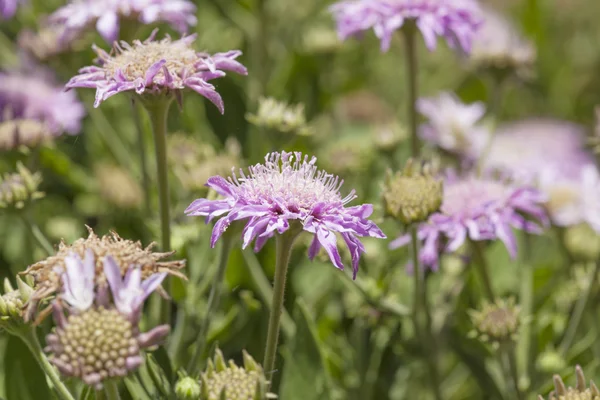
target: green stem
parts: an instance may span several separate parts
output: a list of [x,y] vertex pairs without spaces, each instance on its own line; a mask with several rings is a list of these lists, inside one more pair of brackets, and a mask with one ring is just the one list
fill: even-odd
[[105,392],[102,388],[102,390],[96,390],[95,393],[95,400],[106,400],[106,397]]
[[281,315],[283,310],[285,289],[287,271],[293,243],[297,236],[297,232],[291,232],[291,229],[284,233],[276,236],[276,263],[273,290],[272,305],[269,320],[266,346],[263,367],[268,380],[272,382],[272,376],[274,372],[280,325]]
[[259,0],[257,5],[258,9],[258,20],[256,38],[256,44],[257,48],[255,61],[257,68],[256,70],[259,82],[259,88],[258,97],[266,95],[269,77],[268,66],[270,65],[268,57],[269,57],[268,46],[269,41],[268,34],[268,29],[269,17],[267,7],[267,0]]
[[413,314],[415,330],[416,335],[424,345],[422,347],[425,354],[431,382],[431,386],[435,399],[440,400],[443,398],[441,391],[440,378],[437,366],[437,347],[435,346],[436,340],[433,338],[431,316],[429,310],[427,291],[424,268],[421,268],[419,258],[419,243],[417,226],[413,224],[410,228],[413,269],[413,273],[415,288],[413,310]]
[[420,155],[420,145],[417,128],[417,120],[416,103],[418,95],[418,72],[417,63],[416,42],[415,38],[416,26],[413,24],[407,24],[403,32],[406,48],[406,54],[408,86],[409,93],[408,104],[408,116],[411,140],[411,154],[414,159]]
[[[157,172],[160,209],[161,245],[162,252],[169,252],[171,248],[170,237],[170,218],[168,176],[167,153],[166,139],[167,131],[167,121],[168,113],[172,100],[172,96],[166,96],[159,95],[142,98],[142,103],[145,107],[149,115],[153,131]],[[160,297],[154,295],[150,303],[150,315],[153,324],[157,325],[162,321],[168,323],[170,322],[170,309],[169,304],[162,302]],[[169,286],[172,285],[172,279],[169,279]]]
[[598,260],[590,273],[587,280],[589,283],[583,295],[581,296],[576,304],[573,314],[568,325],[567,331],[559,347],[559,353],[563,356],[565,356],[571,345],[576,335],[578,327],[580,323],[594,286],[600,267],[600,260]]
[[479,273],[484,287],[484,291],[486,296],[490,302],[493,302],[495,298],[488,271],[487,263],[481,247],[480,243],[475,241],[471,241],[472,254],[475,260],[474,264],[477,269]]
[[229,256],[234,239],[228,231],[222,236],[221,251],[217,270],[209,295],[206,312],[202,320],[200,330],[196,340],[196,347],[193,356],[188,365],[188,371],[190,376],[198,376],[202,366],[200,362],[201,358],[204,354],[211,320],[214,312],[218,307],[221,295],[221,291]]
[[73,396],[61,380],[57,370],[54,367],[49,361],[43,351],[36,334],[35,328],[30,328],[22,335],[20,337],[25,343],[42,369],[51,381],[58,396],[62,400],[74,400]]
[[132,99],[132,110],[137,133],[138,148],[139,154],[140,168],[142,176],[142,185],[144,196],[144,211],[145,215],[150,215],[151,211],[150,182],[150,178],[148,172],[148,166],[146,148],[145,133],[142,124],[139,107],[136,103],[135,99]]
[[117,382],[113,380],[108,380],[104,382],[105,393],[106,395],[106,400],[120,400],[120,397],[118,389]]
[[[520,267],[520,278],[521,282],[520,291],[520,302],[522,315],[527,316],[533,315],[534,301],[533,302],[534,282],[534,273],[533,266],[531,262],[531,236],[525,232],[522,249]],[[518,365],[522,373],[523,380],[529,384],[530,355],[532,336],[531,324],[523,324],[520,328],[517,347]]]
[[34,223],[30,218],[25,215],[21,214],[22,219],[28,228],[32,236],[36,241],[39,245],[49,256],[54,254],[54,250],[52,245],[43,233],[37,224]]
[[[514,348],[508,348],[506,352],[508,360],[510,376],[512,380],[514,388],[514,392],[515,392],[518,400],[523,400],[523,395],[519,387],[519,378]],[[510,346],[513,347],[515,346]]]

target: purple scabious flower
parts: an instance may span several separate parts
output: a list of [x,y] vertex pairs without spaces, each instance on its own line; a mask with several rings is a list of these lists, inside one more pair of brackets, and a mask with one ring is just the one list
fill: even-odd
[[[85,383],[101,390],[105,379],[125,377],[142,364],[141,349],[159,344],[169,332],[169,325],[163,325],[156,327],[145,333],[139,333],[139,323],[141,306],[146,297],[159,286],[166,274],[162,273],[153,275],[141,282],[140,268],[131,268],[122,283],[120,268],[110,254],[104,258],[104,271],[110,287],[114,304],[110,300],[106,285],[95,283],[96,272],[95,268],[96,262],[93,250],[87,249],[83,261],[78,254],[72,253],[65,258],[65,270],[63,274],[63,290],[52,304],[56,328],[46,337],[47,345],[46,351],[51,353],[50,360],[64,376],[80,378]],[[65,317],[65,305],[69,315]]]
[[423,36],[428,50],[436,49],[437,36],[444,37],[451,47],[460,49],[466,53],[470,52],[473,37],[480,24],[480,9],[476,0],[346,0],[334,4],[330,9],[336,19],[339,38],[344,40],[353,36],[359,36],[366,30],[373,29],[376,35],[381,41],[381,51],[388,51],[393,33],[412,20]]
[[58,136],[64,132],[71,134],[78,134],[81,128],[81,122],[85,114],[84,106],[79,102],[75,93],[65,93],[62,86],[56,84],[53,75],[48,71],[39,67],[27,66],[20,70],[0,72],[0,121],[7,119],[32,119],[44,123],[53,135]]
[[107,42],[111,43],[119,38],[120,24],[121,20],[138,21],[144,24],[149,24],[157,22],[166,22],[182,34],[186,32],[189,26],[193,26],[197,24],[196,7],[193,2],[186,0],[74,0],[51,14],[48,22],[53,25],[59,26],[64,28],[63,40],[78,37],[93,24],[99,33]]
[[221,113],[225,112],[223,100],[212,84],[207,81],[225,76],[225,71],[231,71],[244,75],[248,74],[246,68],[236,60],[242,53],[236,50],[211,55],[197,52],[190,47],[197,35],[186,36],[174,41],[167,37],[159,41],[154,40],[157,30],[144,42],[134,40],[133,45],[123,42],[115,44],[116,54],[112,55],[94,46],[94,51],[98,54],[99,65],[84,67],[67,83],[66,88],[96,88],[95,107],[110,97],[121,92],[132,91],[140,95],[144,94],[173,93],[181,103],[182,90],[186,88],[191,89],[205,97],[215,104]]
[[276,233],[282,234],[290,228],[291,224],[300,223],[303,230],[315,235],[308,251],[311,261],[323,246],[332,262],[338,268],[343,270],[344,266],[338,251],[336,233],[341,235],[349,249],[351,254],[354,278],[358,270],[359,259],[365,248],[358,238],[366,236],[381,238],[386,237],[374,222],[367,219],[372,213],[373,207],[370,203],[352,207],[345,206],[356,197],[354,190],[344,198],[339,192],[343,182],[338,177],[317,169],[315,157],[310,158],[298,152],[292,153],[269,153],[265,158],[265,163],[249,167],[248,175],[240,170],[240,176],[234,175],[228,179],[218,176],[210,177],[208,185],[225,199],[211,200],[203,198],[195,200],[185,211],[189,216],[207,216],[207,223],[216,217],[221,217],[214,226],[211,242],[212,247],[233,221],[248,220],[242,235],[244,248],[255,239],[254,251],[259,251],[269,238]]
[[480,102],[467,105],[461,102],[455,94],[447,92],[443,92],[435,97],[419,99],[416,106],[419,112],[429,120],[419,128],[421,138],[448,152],[467,158],[472,159],[482,152],[490,137],[490,131],[481,121],[486,112],[484,104]]
[[0,19],[11,19],[16,13],[17,9],[20,4],[24,2],[23,0],[0,0]]
[[[505,181],[485,177],[463,176],[446,177],[444,184],[444,196],[440,211],[431,215],[427,221],[420,224],[418,228],[418,237],[423,243],[419,256],[422,266],[437,270],[440,252],[450,253],[457,250],[468,240],[479,241],[502,240],[512,258],[517,255],[517,244],[512,228],[518,229],[533,233],[541,233],[542,229],[548,222],[543,205],[545,197],[541,192],[532,187],[514,185]],[[409,235],[404,235],[390,243],[390,248],[394,249],[405,245],[411,241]]]

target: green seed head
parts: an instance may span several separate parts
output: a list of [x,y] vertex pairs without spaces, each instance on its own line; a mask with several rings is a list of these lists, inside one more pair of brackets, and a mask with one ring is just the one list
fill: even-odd
[[259,106],[256,114],[247,114],[246,119],[252,124],[258,127],[269,129],[279,133],[288,134],[295,134],[305,136],[311,134],[311,130],[308,128],[303,104],[291,105],[276,100],[272,98],[261,98],[259,101]]
[[520,314],[520,307],[516,305],[513,298],[507,300],[501,299],[497,300],[493,303],[485,303],[481,310],[470,310],[469,313],[474,326],[475,330],[471,335],[477,337],[482,341],[490,344],[495,347],[512,343],[516,340],[521,323]]

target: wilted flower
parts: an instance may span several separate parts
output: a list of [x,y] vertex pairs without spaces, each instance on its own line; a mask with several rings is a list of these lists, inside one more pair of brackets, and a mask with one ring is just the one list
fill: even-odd
[[30,147],[34,147],[41,143],[49,141],[55,137],[55,132],[51,129],[43,122],[32,119],[6,119],[0,123],[0,150],[12,150],[17,149],[21,146]]
[[32,173],[19,162],[17,165],[17,172],[0,175],[0,209],[4,209],[9,208],[13,210],[19,210],[25,207],[28,203],[44,197],[44,193],[38,190],[39,186],[42,181],[40,173]]
[[[517,255],[517,244],[512,227],[533,233],[541,233],[541,226],[547,224],[547,219],[543,204],[545,197],[541,192],[529,186],[521,186],[502,180],[485,177],[463,176],[464,177],[450,176],[444,182],[444,194],[440,211],[431,215],[427,221],[420,224],[418,230],[418,238],[424,242],[419,255],[422,265],[437,270],[440,252],[455,252],[468,240],[476,241],[501,240],[507,248],[512,258]],[[409,235],[403,235],[389,244],[392,249],[406,245],[410,240]]]
[[137,182],[131,177],[127,171],[115,165],[107,164],[101,164],[95,167],[95,174],[97,178],[99,190],[102,198],[112,204],[124,209],[135,209],[142,203],[143,195],[142,190]]
[[17,9],[21,3],[24,3],[24,0],[0,0],[0,19],[9,19],[13,17],[16,13]]
[[79,70],[79,75],[74,76],[67,84],[66,88],[96,88],[95,108],[99,106],[101,102],[118,93],[134,90],[138,95],[166,93],[173,94],[181,103],[182,89],[189,88],[205,97],[215,104],[221,113],[225,112],[221,97],[209,80],[225,76],[225,71],[233,71],[244,75],[248,74],[246,68],[234,59],[241,55],[241,51],[232,51],[211,55],[197,52],[190,47],[197,35],[186,36],[173,42],[169,36],[159,41],[154,40],[158,30],[154,30],[151,36],[143,42],[134,39],[132,46],[123,41],[116,45],[117,54],[113,56],[95,46],[93,50],[97,53],[99,66],[88,66]]
[[41,68],[28,67],[21,70],[0,73],[0,121],[5,118],[14,119],[33,119],[44,123],[56,137],[64,132],[71,134],[79,133],[82,119],[85,114],[84,108],[74,93],[65,93],[62,86],[56,85],[50,72]]
[[221,217],[214,227],[211,242],[212,247],[232,222],[240,220],[249,220],[243,231],[243,248],[256,238],[254,250],[259,251],[269,238],[276,233],[282,234],[293,226],[314,235],[308,256],[312,259],[323,246],[334,265],[343,270],[343,264],[337,248],[336,232],[342,236],[352,255],[352,264],[355,277],[360,257],[365,248],[357,237],[368,236],[385,239],[383,232],[371,221],[367,219],[373,211],[372,205],[366,204],[347,208],[345,205],[357,197],[353,191],[345,197],[341,196],[340,189],[343,182],[337,177],[317,169],[315,157],[310,158],[299,153],[269,153],[265,158],[265,163],[249,167],[248,175],[240,170],[240,177],[234,175],[227,180],[219,175],[209,179],[207,185],[226,198],[217,200],[211,200],[203,198],[196,200],[187,208],[186,214],[194,216],[207,216],[207,222],[216,217]]
[[470,57],[471,62],[480,67],[502,75],[513,73],[522,78],[529,76],[536,58],[536,50],[532,43],[522,37],[514,26],[502,15],[488,8],[485,8],[483,14],[484,21],[480,30],[474,37],[472,51]]
[[448,152],[471,159],[477,156],[482,152],[490,138],[490,132],[481,120],[485,114],[485,107],[483,103],[479,102],[468,105],[461,102],[454,93],[442,92],[436,97],[419,99],[417,103],[417,110],[429,120],[420,127],[420,137]]
[[[562,379],[559,375],[554,375],[553,380],[555,389],[550,394],[549,400],[596,400],[600,399],[600,391],[593,381],[590,381],[590,385],[588,389],[584,374],[580,366],[578,364],[575,369],[576,371],[576,387],[566,387]],[[537,398],[540,400],[545,400],[541,395]]]
[[193,2],[186,0],[73,0],[50,15],[49,22],[53,25],[64,27],[64,38],[70,38],[79,36],[93,24],[99,33],[107,42],[111,43],[119,38],[120,24],[122,20],[126,24],[132,24],[132,21],[138,21],[143,24],[151,24],[157,22],[166,22],[181,33],[185,33],[189,27],[196,24],[196,7]]
[[308,135],[312,133],[307,126],[303,104],[290,105],[285,102],[278,101],[273,98],[260,98],[257,113],[255,114],[248,113],[245,118],[251,123],[256,126],[273,130],[283,133],[292,133],[300,135]]
[[383,190],[383,200],[386,213],[399,220],[406,225],[416,222],[421,222],[427,220],[429,216],[438,211],[442,203],[443,195],[443,184],[442,179],[435,177],[430,164],[421,165],[413,160],[409,160],[402,171],[398,171],[393,175],[389,174],[386,179]]
[[178,271],[185,266],[185,261],[181,260],[173,261],[160,261],[170,256],[175,252],[161,253],[153,253],[151,250],[155,243],[152,243],[144,249],[139,242],[123,239],[115,232],[99,238],[88,226],[89,236],[85,239],[79,239],[69,246],[63,242],[59,244],[57,253],[28,267],[23,274],[31,276],[34,280],[35,292],[30,303],[29,310],[39,301],[51,295],[63,287],[61,278],[66,267],[66,259],[73,254],[83,257],[89,249],[93,253],[95,261],[95,279],[96,285],[105,285],[107,280],[105,274],[104,261],[106,257],[111,256],[116,262],[120,269],[122,276],[126,276],[133,266],[141,268],[141,278],[146,279],[155,274],[164,272],[185,279],[185,275]]
[[[52,353],[50,360],[63,375],[78,378],[100,390],[105,379],[125,376],[142,365],[141,349],[159,344],[169,331],[169,325],[161,325],[145,333],[140,333],[138,327],[141,306],[147,296],[157,288],[166,275],[165,273],[154,274],[141,283],[141,268],[132,265],[122,282],[120,268],[110,255],[104,257],[103,265],[104,273],[108,280],[115,306],[110,303],[107,292],[101,288],[95,293],[96,261],[93,251],[88,248],[83,261],[79,255],[72,253],[65,258],[66,267],[63,276],[63,291],[60,295],[60,300],[53,301],[53,309],[56,327],[47,337],[47,351]],[[61,299],[68,304],[68,317],[65,317]]]
[[495,349],[504,345],[515,344],[521,323],[520,310],[520,306],[516,305],[514,299],[511,298],[507,300],[499,299],[492,303],[486,302],[480,310],[469,310],[469,314],[475,329],[472,335],[476,337],[483,342],[490,343]]
[[409,23],[414,23],[423,36],[426,45],[429,50],[434,50],[436,46],[437,36],[443,36],[452,48],[459,48],[468,53],[471,48],[471,43],[480,23],[480,9],[477,2],[473,0],[346,0],[334,4],[330,9],[336,19],[339,38],[344,40],[352,36],[359,36],[366,30],[373,29],[376,35],[381,41],[381,51],[388,51],[393,33]]
[[4,330],[11,334],[19,336],[17,335],[23,334],[22,329],[28,326],[24,319],[24,306],[33,293],[33,289],[24,282],[19,276],[16,277],[18,289],[14,289],[6,277],[4,281],[4,294],[0,296],[0,331]]
[[209,360],[207,370],[201,374],[201,391],[200,400],[264,400],[277,398],[277,396],[268,392],[268,383],[262,369],[246,351],[243,352],[244,360],[244,367],[239,367],[231,359],[227,364],[221,351],[217,348],[214,360]]

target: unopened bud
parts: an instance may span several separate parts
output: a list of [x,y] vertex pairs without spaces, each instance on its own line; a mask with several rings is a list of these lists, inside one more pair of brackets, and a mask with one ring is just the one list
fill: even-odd
[[190,377],[183,377],[176,383],[175,390],[178,400],[196,400],[200,398],[201,390],[200,383],[196,380]]

